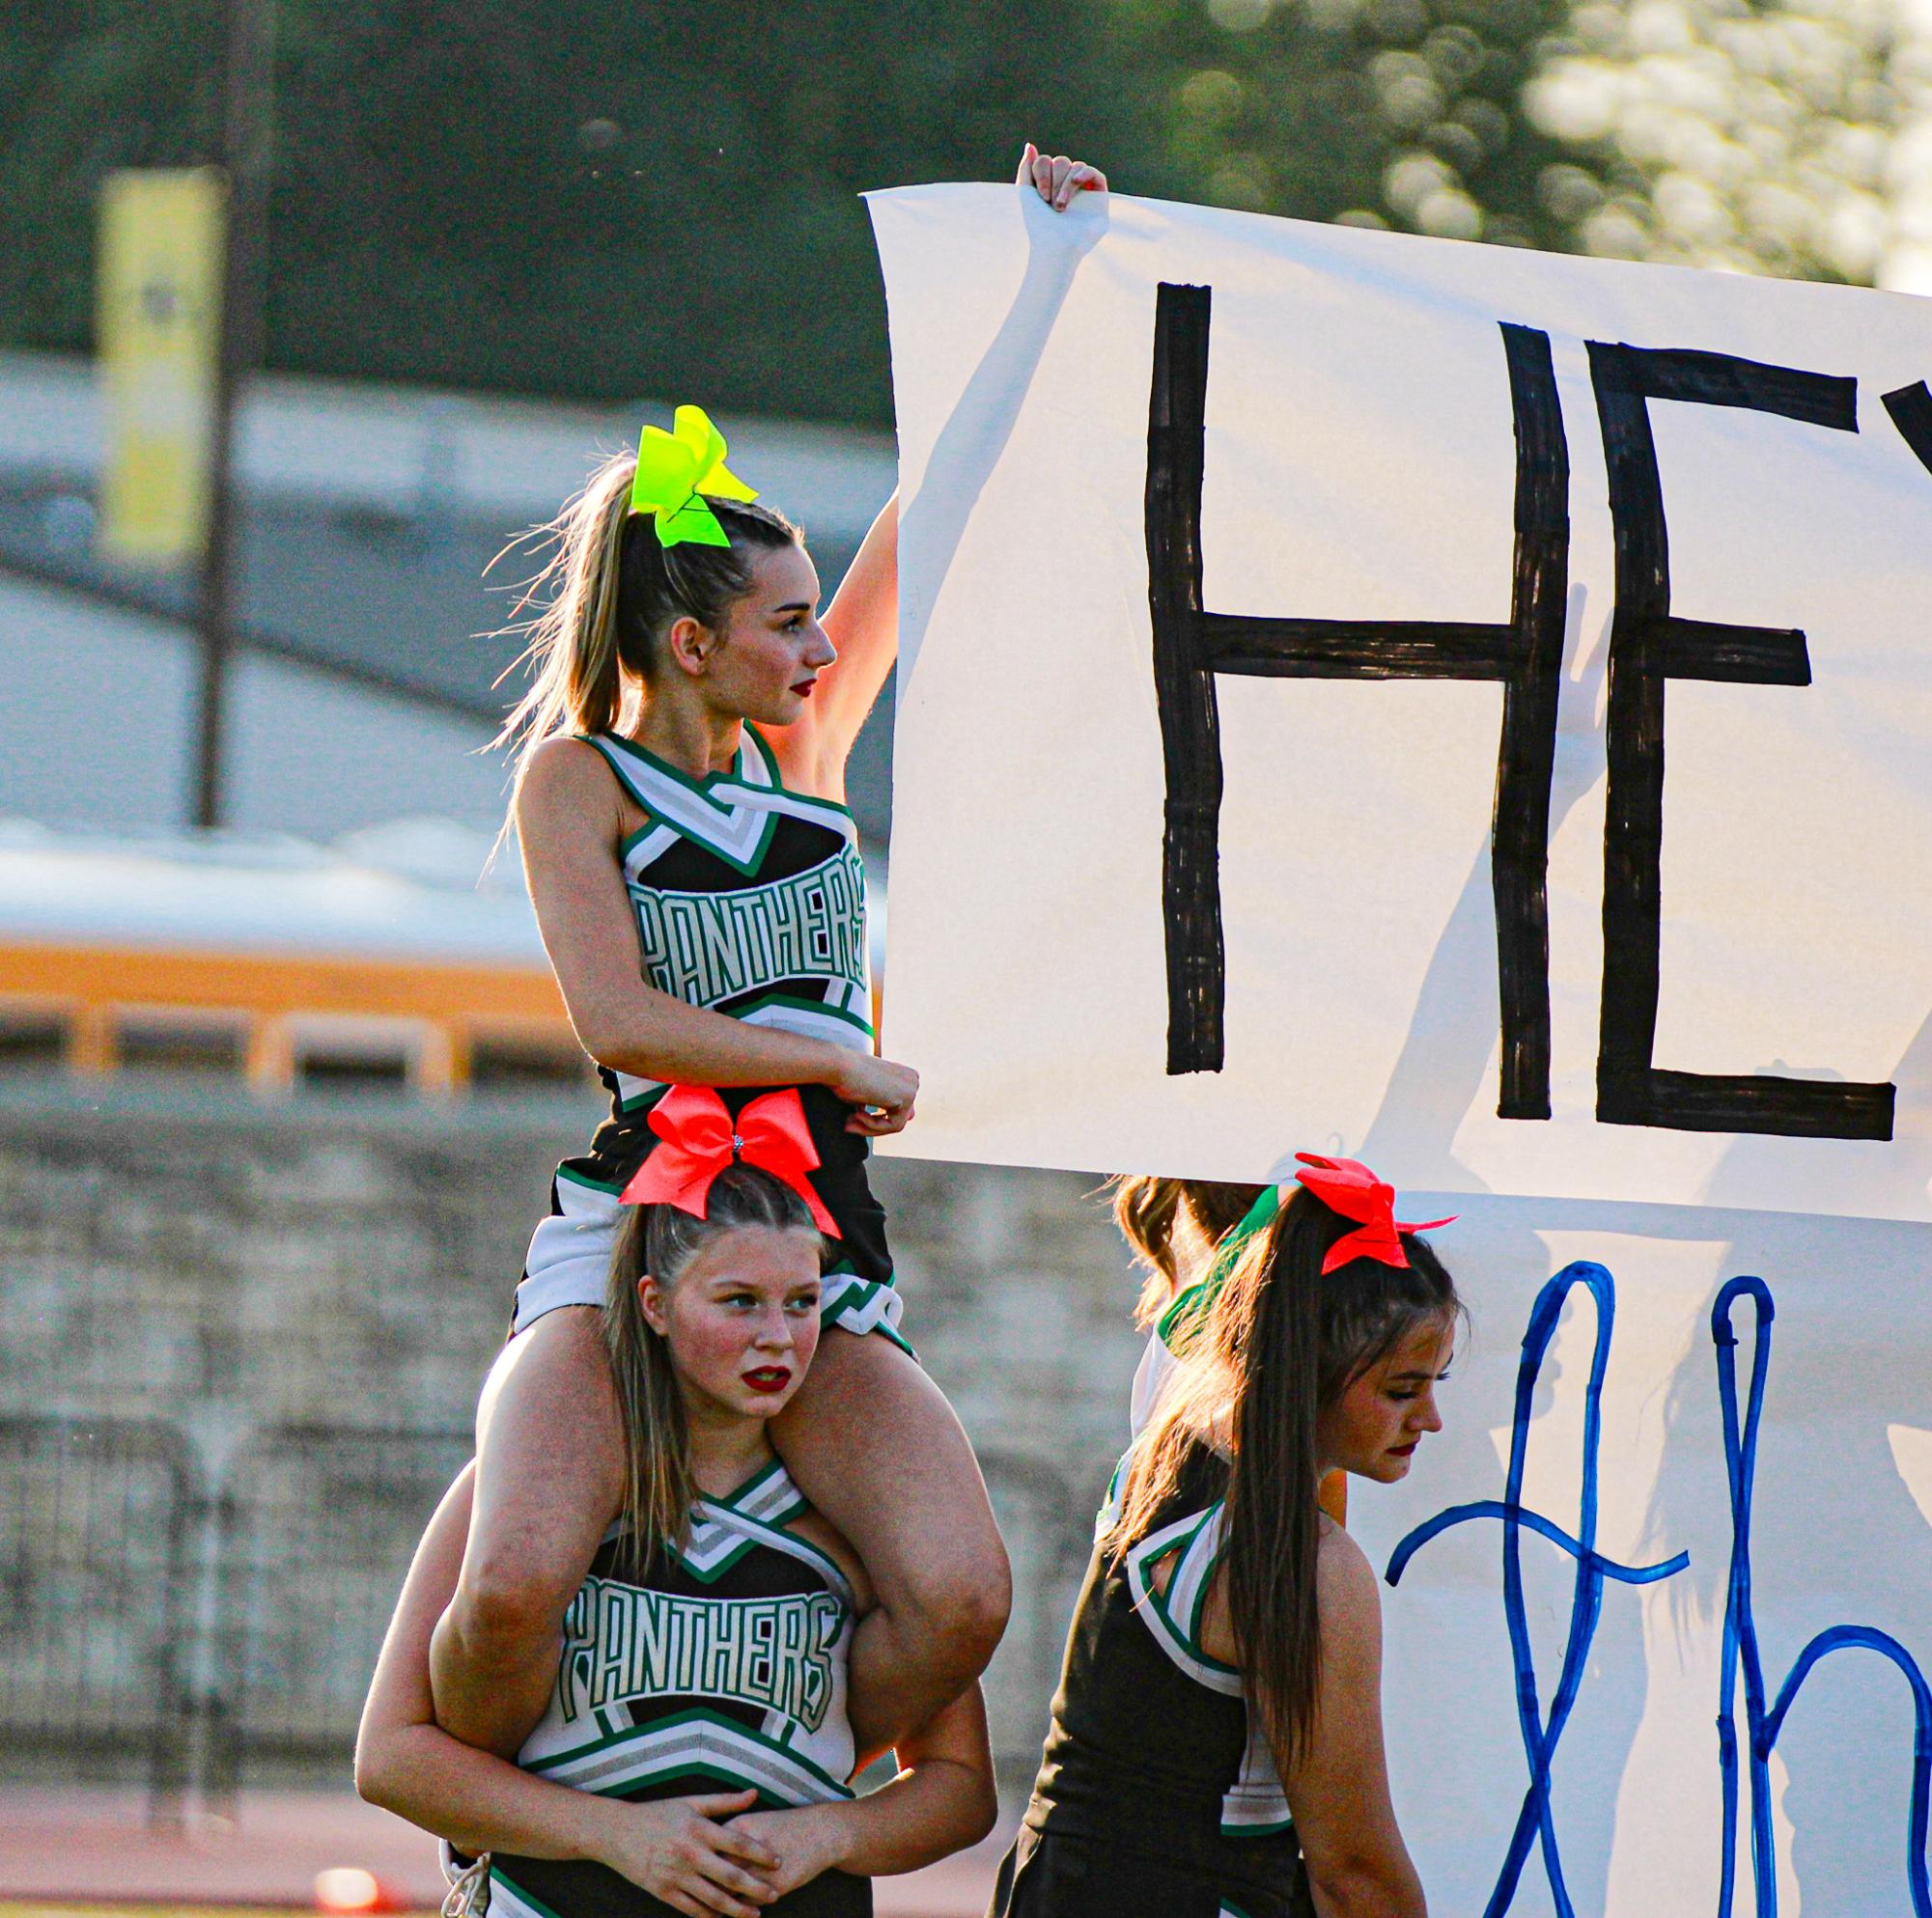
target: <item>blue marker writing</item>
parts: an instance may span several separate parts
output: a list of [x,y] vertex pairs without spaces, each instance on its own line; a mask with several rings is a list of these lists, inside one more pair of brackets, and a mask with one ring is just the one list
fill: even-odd
[[[1532,1838],[1540,1839],[1543,1865],[1559,1918],[1575,1918],[1563,1877],[1550,1794],[1554,1759],[1577,1695],[1598,1620],[1605,1579],[1640,1586],[1670,1576],[1689,1565],[1687,1552],[1653,1566],[1633,1569],[1604,1557],[1594,1549],[1597,1518],[1601,1398],[1613,1331],[1614,1281],[1604,1265],[1578,1261],[1548,1281],[1537,1296],[1525,1335],[1517,1379],[1510,1457],[1504,1499],[1476,1501],[1449,1508],[1407,1534],[1393,1552],[1385,1576],[1393,1587],[1416,1550],[1442,1532],[1470,1519],[1493,1517],[1502,1520],[1504,1602],[1516,1676],[1517,1707],[1529,1781],[1501,1873],[1485,1909],[1485,1918],[1498,1918],[1511,1906]],[[1544,1356],[1569,1292],[1581,1283],[1597,1302],[1596,1341],[1586,1391],[1578,1538],[1520,1503],[1534,1393]],[[1520,1557],[1521,1532],[1526,1527],[1554,1543],[1577,1561],[1570,1627],[1559,1677],[1547,1720],[1542,1715],[1524,1597]]]
[[[1775,1312],[1771,1292],[1761,1278],[1740,1275],[1722,1286],[1712,1311],[1733,1535],[1723,1633],[1718,1734],[1723,1802],[1723,1846],[1719,1918],[1729,1918],[1734,1889],[1738,1797],[1738,1750],[1733,1715],[1736,1677],[1742,1663],[1750,1757],[1752,1864],[1757,1918],[1775,1918],[1777,1903],[1769,1761],[1789,1709],[1811,1667],[1834,1650],[1859,1646],[1878,1653],[1899,1667],[1913,1692],[1916,1724],[1907,1845],[1907,1876],[1915,1918],[1932,1918],[1932,1894],[1927,1873],[1928,1800],[1932,1798],[1932,1689],[1911,1654],[1890,1635],[1867,1626],[1834,1626],[1820,1632],[1804,1647],[1768,1711],[1752,1605],[1750,1563],[1751,1510],[1760,1417],[1769,1369],[1770,1330]],[[1740,1432],[1736,1374],[1737,1338],[1730,1318],[1733,1302],[1747,1293],[1755,1303],[1755,1341],[1747,1412]]]

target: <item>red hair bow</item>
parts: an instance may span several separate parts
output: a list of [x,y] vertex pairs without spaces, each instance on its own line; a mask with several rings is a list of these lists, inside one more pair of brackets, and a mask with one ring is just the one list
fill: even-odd
[[733,1119],[716,1091],[706,1086],[674,1085],[650,1112],[647,1122],[661,1143],[648,1155],[620,1195],[626,1204],[667,1204],[699,1217],[706,1217],[710,1188],[719,1173],[741,1161],[772,1175],[803,1198],[822,1233],[838,1237],[837,1226],[806,1176],[822,1163],[807,1126],[798,1090],[791,1088],[754,1098]]
[[1295,1157],[1309,1170],[1297,1172],[1296,1179],[1332,1210],[1357,1223],[1358,1229],[1343,1236],[1328,1251],[1321,1269],[1324,1275],[1356,1259],[1367,1257],[1393,1267],[1408,1267],[1409,1262],[1398,1234],[1425,1230],[1452,1223],[1456,1215],[1428,1222],[1399,1222],[1393,1216],[1395,1190],[1360,1162],[1300,1153]]

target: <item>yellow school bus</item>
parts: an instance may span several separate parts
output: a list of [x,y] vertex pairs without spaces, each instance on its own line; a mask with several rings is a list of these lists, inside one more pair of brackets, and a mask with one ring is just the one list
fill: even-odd
[[[513,853],[485,868],[489,840],[439,822],[398,823],[323,847],[289,839],[223,834],[148,837],[69,832],[0,820],[0,1076],[63,1072],[84,1078],[120,1073],[239,1081],[266,1095],[304,1090],[390,1090],[439,1097],[573,1090],[594,1081],[552,978]],[[867,896],[876,982],[883,935],[883,893]]]
[[130,1072],[238,1079],[268,1095],[305,1088],[392,1089],[433,1096],[586,1085],[592,1072],[570,1028],[515,867],[476,882],[475,841],[434,826],[362,837],[377,844],[322,848],[293,841],[213,835],[195,840],[56,832],[12,822],[0,830],[0,1069],[94,1076]]

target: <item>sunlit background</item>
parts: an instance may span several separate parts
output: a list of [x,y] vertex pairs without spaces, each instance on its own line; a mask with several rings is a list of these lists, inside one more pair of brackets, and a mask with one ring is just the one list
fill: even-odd
[[[1434,236],[1932,292],[1932,0],[1749,6],[1730,0],[1055,0],[795,1],[7,0],[0,16],[0,1899],[434,1901],[434,1861],[347,1794],[347,1750],[378,1634],[416,1529],[455,1464],[551,1162],[580,1147],[598,1102],[548,980],[511,845],[490,861],[507,795],[490,741],[517,687],[518,589],[544,556],[526,542],[600,459],[691,400],[725,425],[736,469],[804,524],[828,591],[894,482],[886,329],[860,192],[931,180],[1009,178],[1023,139],[1101,162],[1121,191]],[[1078,1180],[900,1164],[882,1169],[916,1341],[980,1446],[1021,1582],[1014,1627],[989,1681],[1003,1785],[1027,1783],[1093,1501],[1123,1432],[1132,1275]],[[852,787],[882,928],[888,881],[890,693],[854,757]],[[882,1912],[982,1909],[986,1859],[917,1895],[882,1887]]]

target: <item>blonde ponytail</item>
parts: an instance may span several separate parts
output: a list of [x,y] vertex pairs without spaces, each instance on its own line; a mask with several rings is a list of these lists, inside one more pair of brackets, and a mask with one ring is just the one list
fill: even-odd
[[618,608],[634,457],[626,453],[604,461],[552,521],[524,537],[533,542],[553,544],[553,555],[525,588],[518,611],[540,603],[543,609],[523,626],[529,642],[510,671],[528,664],[533,670],[530,685],[510,713],[490,746],[515,750],[515,785],[519,786],[535,747],[556,732],[594,733],[614,729],[622,722],[625,693],[619,645]]

